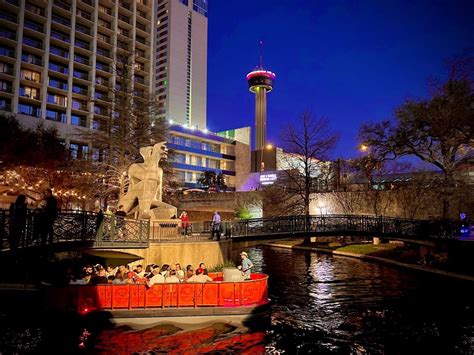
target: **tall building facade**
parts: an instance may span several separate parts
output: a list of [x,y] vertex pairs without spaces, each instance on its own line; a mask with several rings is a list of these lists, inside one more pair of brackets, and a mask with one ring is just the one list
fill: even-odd
[[54,0],[44,1],[22,0],[0,0],[0,109],[14,113],[33,124],[41,119],[55,123],[61,135],[65,136],[76,127],[107,131],[110,114],[112,90],[122,85],[115,69],[117,56],[134,53],[133,80],[134,91],[139,95],[152,94],[152,76],[154,61],[153,41],[154,23],[153,12],[155,4],[153,0]]
[[199,188],[203,187],[198,181],[201,176],[204,172],[209,171],[223,175],[228,191],[236,191],[246,179],[250,171],[250,128],[248,127],[238,129],[219,133],[214,133],[207,131],[203,131],[175,124],[170,127],[170,135],[167,146],[173,151],[171,164],[176,174],[177,179],[182,183],[184,188]]
[[159,112],[161,118],[190,127],[206,129],[207,75],[208,0],[157,0],[156,14],[155,57],[154,90],[160,101],[161,108]]

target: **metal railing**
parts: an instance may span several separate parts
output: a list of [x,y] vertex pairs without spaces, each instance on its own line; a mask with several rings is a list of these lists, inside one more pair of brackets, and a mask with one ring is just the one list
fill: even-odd
[[145,220],[124,219],[119,217],[105,215],[101,218],[97,213],[85,211],[74,211],[64,210],[59,212],[51,227],[48,218],[41,209],[34,210],[30,209],[24,218],[15,218],[11,216],[9,210],[0,210],[0,250],[16,248],[24,248],[74,242],[89,247],[112,248],[142,248],[148,246],[149,234],[149,222]]
[[368,235],[408,237],[412,239],[441,238],[456,238],[458,223],[452,221],[432,220],[414,220],[377,216],[343,215],[318,215],[316,216],[289,216],[273,218],[250,219],[233,222],[231,228],[232,237],[236,238],[241,237],[273,235],[290,235],[311,233],[315,235]]

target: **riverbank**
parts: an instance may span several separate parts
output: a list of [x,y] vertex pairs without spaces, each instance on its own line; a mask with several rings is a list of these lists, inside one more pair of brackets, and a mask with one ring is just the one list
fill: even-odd
[[[292,240],[284,241],[266,243],[265,245],[281,248],[308,251],[320,252],[339,256],[355,258],[367,261],[376,262],[414,270],[426,272],[443,276],[474,282],[474,276],[454,272],[435,268],[431,266],[420,265],[409,261],[414,261],[413,256],[405,252],[410,251],[397,244],[393,243],[375,245],[373,244],[356,244],[344,246],[330,245],[322,247],[315,243],[303,245],[301,240],[298,241]],[[376,256],[370,254],[378,254]]]

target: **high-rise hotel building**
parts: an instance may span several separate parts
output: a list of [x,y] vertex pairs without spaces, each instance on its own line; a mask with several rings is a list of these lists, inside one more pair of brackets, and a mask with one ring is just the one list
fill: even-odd
[[157,0],[156,15],[156,66],[154,76],[154,89],[162,103],[161,117],[173,122],[201,129],[206,129],[207,76],[208,0]]
[[40,119],[55,122],[61,135],[67,137],[75,126],[106,131],[111,108],[110,97],[113,88],[122,84],[114,69],[117,55],[134,53],[134,89],[137,94],[151,94],[154,57],[152,35],[154,28],[153,16],[154,4],[153,0],[0,0],[0,109],[19,114],[22,120],[36,122]]

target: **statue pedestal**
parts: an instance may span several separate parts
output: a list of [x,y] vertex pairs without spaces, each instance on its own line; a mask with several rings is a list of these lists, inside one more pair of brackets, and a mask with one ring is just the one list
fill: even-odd
[[174,216],[177,217],[177,208],[171,205],[164,203],[159,204],[161,205],[152,208],[149,212],[149,216],[151,221],[156,220],[163,220],[170,219]]

